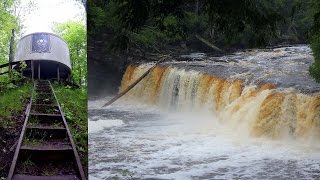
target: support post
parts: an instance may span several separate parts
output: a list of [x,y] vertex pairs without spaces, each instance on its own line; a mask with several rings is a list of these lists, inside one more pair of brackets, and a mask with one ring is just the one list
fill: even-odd
[[42,79],[41,78],[41,74],[40,61],[38,63],[38,80]]
[[32,81],[34,81],[34,62],[35,61],[31,60],[31,73]]
[[57,66],[57,78],[59,84],[60,82],[60,74],[59,63]]

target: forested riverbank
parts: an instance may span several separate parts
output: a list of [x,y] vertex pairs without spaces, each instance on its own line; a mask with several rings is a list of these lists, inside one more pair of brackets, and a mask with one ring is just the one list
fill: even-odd
[[[186,1],[173,1],[167,2],[154,0],[120,1],[109,0],[107,1],[88,1],[88,33],[90,37],[88,45],[89,72],[96,72],[89,75],[89,93],[102,91],[114,93],[118,90],[112,87],[117,86],[127,66],[132,63],[152,61],[159,59],[159,55],[168,54],[173,57],[194,52],[203,52],[211,55],[218,56],[251,48],[259,48],[274,47],[298,44],[311,44],[316,62],[310,68],[311,75],[318,81],[320,76],[319,59],[320,45],[319,21],[320,3],[315,0],[300,1],[296,0],[257,1],[253,0],[227,1],[190,0]],[[98,78],[110,79],[111,90],[98,85],[94,80]]]

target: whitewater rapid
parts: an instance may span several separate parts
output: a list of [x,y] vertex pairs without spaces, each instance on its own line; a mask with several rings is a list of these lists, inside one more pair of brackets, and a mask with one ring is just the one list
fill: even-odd
[[[320,179],[320,85],[310,78],[307,73],[307,69],[312,61],[309,47],[303,46],[267,50],[256,50],[215,58],[210,57],[205,60],[194,60],[186,62],[168,62],[153,69],[150,74],[127,94],[109,107],[101,108],[107,99],[89,101],[89,174],[92,179],[110,179],[114,178],[125,179],[218,179]],[[125,89],[153,65],[153,63],[129,65],[121,82],[120,92]]]
[[[282,138],[290,136],[310,141],[320,142],[320,93],[310,94],[303,94],[294,89],[288,88],[277,89],[277,86],[273,84],[248,84],[240,80],[228,79],[224,79],[215,75],[202,73],[197,71],[181,69],[170,66],[162,67],[158,66],[151,71],[149,75],[123,97],[120,102],[139,102],[150,105],[154,105],[163,110],[171,112],[193,112],[198,113],[202,111],[207,111],[223,123],[235,127],[238,131],[247,132],[249,135],[257,137],[264,136],[274,138]],[[141,65],[130,65],[124,75],[122,81],[120,92],[124,90],[145,72],[153,66],[150,64],[143,64]]]
[[[203,113],[199,114],[189,113],[162,113],[157,108],[143,105],[118,104],[105,109],[95,108],[89,110],[90,116],[102,119],[106,122],[120,119],[124,123],[119,126],[109,126],[89,134],[89,175],[98,179],[111,179],[117,177],[121,179],[149,179],[224,179],[314,179],[320,177],[320,146],[296,141],[291,139],[271,140],[267,138],[248,138],[245,133],[236,133],[233,129],[221,124],[210,114]],[[88,104],[102,104],[102,101],[93,101]]]

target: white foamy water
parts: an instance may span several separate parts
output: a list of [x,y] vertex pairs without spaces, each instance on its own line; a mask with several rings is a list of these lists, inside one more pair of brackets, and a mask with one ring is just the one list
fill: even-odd
[[[209,57],[204,60],[167,62],[153,69],[147,77],[120,99],[109,107],[101,108],[108,99],[89,102],[89,116],[91,120],[100,122],[95,125],[96,131],[89,133],[89,169],[90,177],[100,179],[252,179],[320,179],[320,146],[319,142],[320,118],[319,114],[320,108],[319,85],[307,75],[308,68],[312,61],[311,50],[306,46],[280,48],[269,50],[253,50],[220,57]],[[128,66],[122,80],[120,91],[126,88],[150,68],[153,64],[143,64],[138,66],[134,65]],[[121,125],[104,125],[115,121],[121,119]]]
[[103,120],[91,121],[89,119],[88,123],[88,127],[89,133],[95,133],[100,131],[106,128],[109,128],[115,126],[119,126],[123,125],[123,121],[121,120],[115,119],[117,120],[112,119],[114,120],[106,119],[101,119]]
[[242,133],[219,123],[212,114],[208,114],[204,112],[196,113],[163,114],[152,107],[148,108],[135,105],[128,108],[128,104],[123,106],[119,103],[111,107],[100,109],[90,109],[89,114],[92,119],[114,120],[116,118],[121,119],[124,125],[105,127],[103,131],[89,134],[89,171],[90,177],[100,179],[110,179],[118,177],[120,179],[146,179],[150,178],[157,179],[254,179],[316,179],[320,177],[320,147],[291,140],[274,140],[248,137],[246,132]]

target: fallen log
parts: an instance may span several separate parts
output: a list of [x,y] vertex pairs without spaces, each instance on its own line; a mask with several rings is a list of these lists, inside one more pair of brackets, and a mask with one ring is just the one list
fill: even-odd
[[165,56],[162,58],[158,61],[157,61],[155,65],[154,65],[148,70],[140,77],[133,83],[129,86],[123,91],[118,94],[113,98],[105,104],[102,106],[104,107],[109,105],[116,101],[116,100],[120,98],[124,95],[134,87],[143,79],[160,63],[164,61],[167,57],[168,57],[170,56]]
[[223,51],[219,48],[213,45],[213,44],[199,36],[200,35],[195,35],[196,38],[205,44],[209,47],[213,49],[222,53],[224,53],[224,51]]

